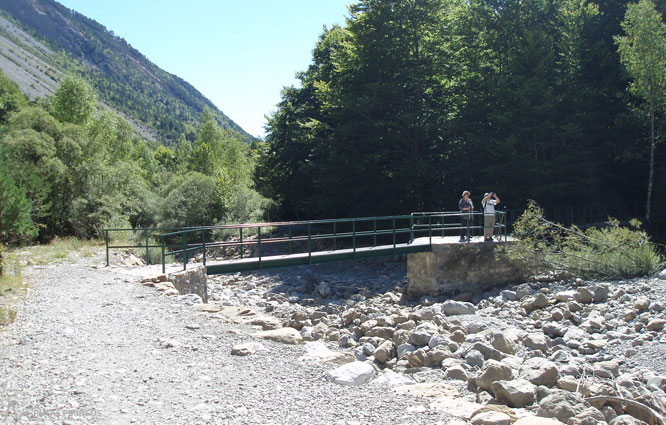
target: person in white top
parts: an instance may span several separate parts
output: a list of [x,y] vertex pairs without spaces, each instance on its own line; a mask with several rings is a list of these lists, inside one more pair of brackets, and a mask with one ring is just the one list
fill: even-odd
[[493,233],[496,220],[495,213],[495,208],[500,202],[500,198],[493,192],[485,193],[482,202],[484,209],[484,242],[492,241]]

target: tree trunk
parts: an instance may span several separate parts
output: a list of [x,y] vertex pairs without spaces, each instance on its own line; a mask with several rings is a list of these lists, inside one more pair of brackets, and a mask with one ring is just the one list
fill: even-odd
[[650,103],[650,110],[651,130],[650,141],[651,145],[650,150],[650,154],[649,177],[647,194],[646,211],[646,222],[649,223],[651,216],[651,206],[654,172],[655,144],[656,146],[655,135],[655,103],[653,99]]

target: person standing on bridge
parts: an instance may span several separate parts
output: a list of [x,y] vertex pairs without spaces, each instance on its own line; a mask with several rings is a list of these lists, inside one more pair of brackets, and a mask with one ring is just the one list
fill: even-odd
[[482,202],[484,209],[484,242],[492,241],[496,219],[495,214],[495,206],[500,203],[500,198],[493,192],[485,193]]
[[471,194],[466,190],[462,193],[462,197],[459,203],[460,215],[461,219],[460,238],[460,242],[470,241],[469,237],[468,232],[469,223],[471,219],[471,214],[474,209],[473,201],[469,198]]

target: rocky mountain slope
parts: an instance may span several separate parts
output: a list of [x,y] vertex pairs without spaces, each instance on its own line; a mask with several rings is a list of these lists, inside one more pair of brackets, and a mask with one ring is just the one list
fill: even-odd
[[83,75],[91,84],[99,95],[100,101],[122,113],[138,127],[145,136],[151,137],[168,144],[173,143],[181,133],[192,138],[204,107],[209,107],[214,113],[221,127],[238,132],[249,142],[252,138],[197,90],[184,80],[163,70],[151,62],[123,39],[116,36],[102,25],[51,0],[0,0],[0,68],[11,78],[18,83],[22,91],[33,98],[52,94],[63,73],[71,72]]

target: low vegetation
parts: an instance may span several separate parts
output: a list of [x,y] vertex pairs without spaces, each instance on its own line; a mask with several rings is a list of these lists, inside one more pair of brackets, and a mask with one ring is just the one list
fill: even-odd
[[535,202],[531,201],[527,209],[514,224],[514,235],[517,240],[508,250],[512,257],[520,260],[529,267],[531,272],[538,273],[554,271],[585,278],[623,278],[654,275],[664,266],[664,258],[650,241],[646,233],[640,229],[641,223],[637,220],[632,220],[628,226],[623,226],[615,219],[609,218],[605,226],[588,228],[584,230],[574,226],[566,227],[545,219],[542,210]]

